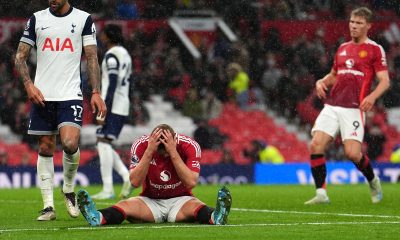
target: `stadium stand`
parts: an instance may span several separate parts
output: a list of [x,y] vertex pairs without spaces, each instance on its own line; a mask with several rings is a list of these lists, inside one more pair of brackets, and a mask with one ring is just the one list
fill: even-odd
[[[339,38],[347,29],[346,15],[358,3],[346,1],[265,1],[261,0],[245,1],[161,1],[148,4],[143,0],[137,0],[136,5],[139,20],[119,21],[125,28],[127,47],[134,58],[134,93],[138,93],[149,113],[150,120],[142,124],[126,124],[120,138],[115,144],[123,150],[137,137],[147,133],[161,121],[171,124],[178,132],[191,136],[196,127],[194,119],[181,116],[181,108],[189,89],[196,89],[201,99],[206,89],[211,89],[224,104],[224,109],[220,116],[210,120],[209,124],[216,127],[228,138],[222,147],[231,149],[237,163],[242,164],[249,162],[241,153],[253,138],[260,138],[276,146],[289,162],[308,161],[307,140],[309,129],[319,110],[312,92],[315,81],[330,69],[332,58],[332,52],[343,39]],[[18,164],[24,157],[20,152],[27,152],[33,162],[36,158],[30,149],[35,147],[36,142],[27,142],[20,123],[12,113],[19,103],[24,103],[29,108],[23,88],[13,67],[13,58],[20,35],[26,20],[34,10],[42,8],[47,2],[32,1],[25,5],[22,1],[13,1],[0,8],[0,76],[0,121],[0,135],[1,145],[10,151],[9,164]],[[165,21],[177,9],[212,9],[223,17],[240,40],[233,43],[217,34],[213,43],[208,45],[199,40],[198,48],[203,57],[195,62]],[[361,1],[376,11],[378,21],[371,30],[372,38],[383,45],[388,54],[389,68],[393,82],[398,81],[400,76],[400,40],[396,34],[396,25],[400,27],[399,8],[393,8],[391,1]],[[253,83],[262,90],[267,100],[267,111],[243,111],[229,101],[230,97],[226,90],[228,82],[224,68],[231,62],[239,62],[248,73]],[[375,117],[379,127],[386,137],[383,154],[377,160],[387,161],[393,146],[400,142],[399,105],[398,86],[389,92],[384,102],[387,115]],[[99,28],[116,17],[116,1],[96,1],[95,5],[90,1],[70,1],[77,6],[92,13]],[[85,111],[82,132],[82,164],[90,162],[94,156],[95,128],[91,111]],[[263,73],[275,67],[281,74],[272,93],[263,85]],[[217,163],[221,157],[223,149],[203,150],[204,161],[211,164]],[[35,68],[35,60],[31,61],[30,68],[33,74]],[[89,109],[86,97],[84,106]]]

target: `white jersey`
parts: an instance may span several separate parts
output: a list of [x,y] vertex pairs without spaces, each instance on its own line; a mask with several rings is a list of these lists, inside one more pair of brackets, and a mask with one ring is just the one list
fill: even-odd
[[102,79],[101,94],[103,99],[104,99],[108,109],[110,109],[111,113],[120,115],[125,116],[129,115],[130,100],[129,98],[130,82],[132,63],[131,57],[125,48],[121,46],[114,46],[107,51],[102,62]]
[[71,7],[67,13],[61,16],[57,16],[52,13],[49,8],[35,13],[28,21],[22,37],[20,41],[37,47],[37,67],[34,81],[34,85],[41,91],[46,101],[54,101],[79,100],[83,100],[81,86],[80,65],[83,46],[92,45],[96,45],[96,33],[95,26],[90,15],[84,11]]

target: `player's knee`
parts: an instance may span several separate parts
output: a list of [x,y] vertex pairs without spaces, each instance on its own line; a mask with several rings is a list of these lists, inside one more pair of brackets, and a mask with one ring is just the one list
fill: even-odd
[[312,140],[310,144],[310,149],[311,153],[320,153],[324,152],[325,144],[324,146],[323,142],[317,139],[312,139]]
[[39,147],[38,151],[40,155],[45,156],[52,156],[55,150],[55,145],[50,142],[41,142],[39,143]]
[[62,145],[64,152],[68,154],[72,154],[76,152],[78,148],[78,141],[74,141],[76,140],[69,138],[67,138],[62,141]]
[[350,160],[355,163],[358,163],[360,159],[360,155],[361,156],[359,152],[355,151],[352,149],[345,149],[345,153],[344,151],[346,158],[348,158]]

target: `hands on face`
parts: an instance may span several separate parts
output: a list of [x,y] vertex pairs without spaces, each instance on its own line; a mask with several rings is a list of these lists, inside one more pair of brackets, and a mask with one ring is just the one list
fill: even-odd
[[149,147],[152,152],[155,152],[160,144],[163,144],[167,153],[171,155],[172,151],[176,150],[176,144],[175,137],[169,130],[165,130],[157,128],[152,133],[149,138],[148,145],[148,149]]

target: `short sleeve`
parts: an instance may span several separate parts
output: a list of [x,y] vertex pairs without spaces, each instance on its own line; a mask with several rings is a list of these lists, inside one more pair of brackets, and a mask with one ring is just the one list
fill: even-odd
[[131,156],[129,169],[131,169],[135,168],[138,164],[140,160],[143,156],[145,151],[147,148],[147,141],[148,137],[146,136],[144,136],[139,139],[135,141],[132,145],[131,150]]
[[379,45],[375,48],[376,53],[376,57],[374,60],[373,67],[374,65],[374,71],[377,72],[385,70],[387,70],[387,63],[386,54],[382,46],[380,45]]
[[35,32],[36,19],[34,15],[33,14],[27,22],[24,30],[23,35],[20,40],[22,42],[24,42],[32,46],[34,46],[36,43],[36,30]]
[[109,74],[118,74],[119,64],[118,58],[114,55],[115,54],[110,53],[105,56],[106,62],[105,60],[106,64],[107,70]]
[[94,23],[90,15],[89,15],[86,20],[83,30],[82,29],[83,46],[93,45],[97,45],[96,36],[96,28]]
[[195,172],[200,172],[201,150],[200,145],[195,141],[190,139],[189,144],[185,149],[186,161],[186,166],[191,170]]

